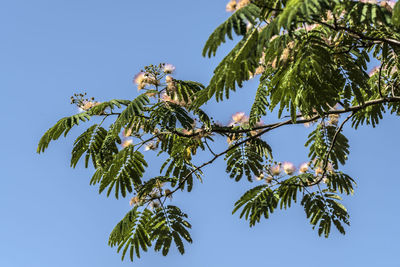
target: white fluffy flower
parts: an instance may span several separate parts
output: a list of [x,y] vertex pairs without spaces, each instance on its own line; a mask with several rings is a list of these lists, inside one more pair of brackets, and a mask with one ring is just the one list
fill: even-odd
[[163,72],[167,74],[170,74],[174,72],[175,70],[175,66],[174,66],[171,64],[165,64],[163,68]]
[[132,144],[133,142],[133,140],[131,139],[127,139],[122,143],[122,147],[124,147],[124,148]]
[[232,122],[230,124],[231,126],[237,124],[242,124],[247,123],[249,119],[248,116],[246,116],[244,112],[238,112],[233,115],[232,116]]
[[296,168],[293,163],[289,162],[284,162],[283,165],[283,169],[285,173],[289,175],[293,174],[296,170]]
[[270,169],[272,175],[275,176],[279,175],[281,172],[281,168],[279,164],[277,165],[271,166]]
[[299,170],[300,173],[304,173],[308,171],[309,167],[309,164],[308,163],[304,163],[300,165]]

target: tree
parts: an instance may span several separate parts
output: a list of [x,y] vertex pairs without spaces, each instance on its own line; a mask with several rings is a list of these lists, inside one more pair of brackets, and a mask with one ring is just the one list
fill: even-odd
[[[254,179],[262,182],[245,193],[234,205],[233,213],[237,212],[253,226],[263,218],[268,218],[275,209],[287,209],[295,202],[300,201],[313,228],[318,229],[318,234],[328,237],[333,224],[341,234],[345,233],[344,225],[349,225],[349,214],[341,202],[341,194],[352,194],[356,181],[339,169],[345,163],[349,153],[349,143],[342,131],[344,125],[349,122],[355,130],[361,125],[377,126],[385,111],[400,115],[400,83],[398,75],[400,44],[400,4],[389,1],[309,0],[243,0],[228,2],[227,10],[235,12],[211,34],[203,49],[203,55],[210,57],[216,54],[218,47],[228,38],[233,39],[233,31],[241,39],[218,65],[208,85],[172,78],[174,67],[164,63],[145,67],[135,78],[141,94],[132,100],[116,99],[101,103],[76,93],[70,100],[83,111],[60,120],[43,135],[38,146],[38,153],[44,152],[52,140],[56,140],[81,122],[94,121],[74,142],[71,161],[72,168],[84,157],[85,167],[93,166],[95,171],[90,183],[99,186],[99,192],[119,198],[134,195],[131,201],[133,207],[115,227],[109,238],[109,245],[118,247],[124,257],[129,250],[130,260],[152,246],[166,256],[173,241],[180,253],[184,253],[184,242],[192,242],[189,231],[191,227],[186,214],[174,205],[167,205],[166,201],[180,191],[186,190],[190,192],[194,183],[202,178],[202,170],[219,158],[225,158],[228,176],[238,181],[244,177],[251,183]],[[298,172],[291,162],[274,162],[271,146],[262,138],[265,134],[280,127],[296,124],[313,124],[306,145],[309,150],[309,162],[301,165]],[[211,98],[221,102],[245,82],[259,75],[259,84],[249,116],[237,112],[229,125],[219,125],[202,108]],[[163,161],[159,177],[143,178],[148,164],[141,148],[157,151]],[[212,145],[216,136],[226,137],[228,145],[224,151],[214,152]],[[278,111],[277,123],[265,124],[261,121],[267,112]],[[195,161],[198,150],[209,151],[211,159],[199,164]],[[381,63],[368,73],[367,65],[371,58]]]

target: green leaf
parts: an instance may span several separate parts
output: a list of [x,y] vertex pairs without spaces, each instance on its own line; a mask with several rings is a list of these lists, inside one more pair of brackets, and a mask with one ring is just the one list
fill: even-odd
[[250,4],[236,11],[234,14],[218,27],[215,30],[209,37],[203,49],[203,56],[209,56],[207,57],[215,56],[217,49],[221,44],[225,42],[226,35],[231,41],[233,38],[232,34],[232,30],[238,35],[245,35],[247,30],[246,25],[247,22],[254,24],[256,19],[260,16],[260,10],[255,4]]
[[118,253],[123,247],[122,260],[123,260],[128,249],[130,246],[130,258],[133,262],[133,256],[134,249],[137,257],[140,258],[140,249],[147,251],[149,246],[151,248],[151,233],[152,229],[151,227],[153,212],[148,209],[144,209],[141,213],[138,209],[138,207],[134,207],[133,209],[129,211],[121,221],[115,226],[110,235],[108,243],[111,247],[118,246]]
[[397,27],[400,27],[400,2],[396,2],[396,3],[393,9],[392,14],[392,20],[393,24]]
[[84,122],[88,121],[91,117],[88,113],[89,112],[84,112],[68,117],[66,117],[61,119],[43,135],[39,142],[37,150],[37,154],[45,151],[52,140],[56,140],[62,135],[60,134],[64,134],[64,138],[66,136],[73,126],[78,125],[81,121]]
[[118,200],[119,192],[124,198],[127,192],[131,193],[134,187],[138,186],[142,183],[141,178],[147,166],[147,164],[142,154],[138,151],[134,151],[133,146],[128,146],[115,155],[114,156],[107,169],[102,172],[102,177],[100,181],[99,193],[103,192],[108,187],[107,194],[108,197],[114,188],[115,190],[115,196]]
[[235,203],[235,207],[232,212],[233,214],[240,209],[243,208],[240,214],[240,218],[244,217],[245,219],[249,221],[250,226],[253,226],[260,221],[260,220],[263,215],[266,219],[269,218],[270,213],[273,213],[278,203],[278,198],[270,188],[266,185],[261,185],[253,188],[249,190]]

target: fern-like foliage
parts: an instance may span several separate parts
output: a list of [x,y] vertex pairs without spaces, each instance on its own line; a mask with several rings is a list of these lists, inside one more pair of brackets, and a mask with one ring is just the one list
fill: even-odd
[[260,221],[261,217],[268,219],[270,215],[274,210],[277,206],[279,198],[267,185],[261,185],[253,188],[248,191],[235,203],[235,207],[232,212],[233,214],[241,208],[243,208],[240,214],[240,218],[244,217],[247,220],[249,220],[250,226],[253,226]]
[[118,246],[117,252],[122,251],[122,260],[129,249],[130,258],[133,262],[134,255],[140,259],[140,250],[147,251],[153,244],[156,251],[162,250],[162,255],[167,255],[173,240],[181,255],[184,253],[184,246],[183,239],[191,244],[192,240],[190,234],[187,229],[191,229],[191,225],[186,221],[187,215],[181,211],[178,207],[170,205],[164,208],[158,208],[154,210],[145,209],[141,212],[138,207],[134,207],[115,227],[111,233],[109,239],[109,246]]
[[153,212],[148,209],[144,209],[141,213],[138,208],[139,207],[135,207],[129,211],[121,221],[117,224],[113,230],[110,235],[108,244],[112,247],[114,246],[118,246],[117,250],[119,253],[122,249],[122,261],[129,249],[130,260],[133,261],[135,252],[138,258],[140,258],[140,250],[147,251],[151,244],[151,227]]
[[194,165],[187,161],[182,158],[177,157],[175,158],[170,158],[165,161],[161,167],[161,171],[165,170],[165,175],[168,176],[176,177],[176,182],[171,182],[174,187],[177,183],[182,191],[186,188],[189,193],[192,189],[194,184],[194,178],[196,178],[200,181],[202,181],[201,174],[202,176],[202,171],[197,169]]
[[315,17],[319,17],[323,14],[330,8],[339,1],[335,0],[288,0],[282,12],[277,16],[278,24],[278,28],[292,29],[296,28],[299,22],[306,20],[311,21],[311,19]]
[[246,23],[250,23],[255,24],[260,15],[261,9],[254,4],[250,4],[236,11],[232,16],[219,26],[215,30],[209,37],[203,49],[203,56],[209,56],[207,57],[215,56],[217,49],[220,45],[226,41],[226,35],[231,40],[233,39],[232,30],[238,35],[245,35],[247,31]]
[[252,73],[254,73],[259,63],[258,62],[261,54],[257,53],[257,42],[259,34],[257,29],[255,29],[245,35],[243,39],[235,47],[219,64],[214,71],[214,75],[211,80],[207,88],[206,88],[197,94],[195,106],[200,106],[209,100],[214,94],[217,100],[218,101],[223,100],[224,96],[229,99],[229,91],[236,91],[236,85],[242,88],[243,82],[250,79]]
[[278,195],[279,195],[280,209],[286,209],[291,207],[292,201],[297,203],[297,194],[303,190],[302,185],[306,184],[309,182],[314,180],[314,176],[312,174],[306,173],[308,174],[303,174],[296,176],[294,176],[281,182],[281,183],[278,189],[276,190]]
[[[163,183],[169,183],[173,187],[177,184],[178,180],[178,178],[174,177],[158,176],[148,180],[138,187],[136,191],[137,191],[137,195],[138,199],[142,199],[150,195],[155,191],[156,188],[158,192],[161,187],[162,187]],[[157,191],[156,196],[160,196],[159,191],[158,193]]]
[[115,154],[108,167],[104,169],[97,175],[101,175],[100,182],[99,193],[103,192],[108,187],[107,195],[108,197],[114,188],[115,191],[115,197],[118,198],[120,192],[123,197],[125,197],[127,192],[131,193],[134,187],[142,183],[141,178],[147,166],[147,163],[144,159],[143,154],[137,151],[134,151],[133,146],[128,146],[122,150],[117,154]]
[[[349,153],[349,148],[348,139],[341,133],[337,131],[337,127],[328,125],[319,124],[315,130],[309,135],[309,138],[305,145],[306,146],[310,146],[310,150],[309,155],[310,159],[315,161],[316,166],[323,161],[325,156],[329,152],[328,158],[329,161],[332,162],[334,168],[337,169],[338,167],[338,163],[344,165],[346,160]],[[336,138],[332,147],[334,137]],[[331,146],[332,150],[328,151]]]
[[329,189],[335,192],[338,192],[342,194],[344,193],[348,195],[353,194],[354,192],[354,188],[356,185],[356,183],[353,178],[352,178],[348,175],[341,172],[329,172],[327,176],[328,180],[327,185]]
[[400,28],[400,5],[397,1],[396,3],[393,11],[392,19],[393,23],[396,27]]
[[75,168],[78,162],[82,155],[86,152],[85,161],[85,166],[87,169],[89,162],[90,158],[92,158],[93,167],[97,168],[97,164],[98,160],[100,160],[99,156],[100,150],[102,146],[107,133],[107,131],[102,127],[96,124],[94,124],[86,130],[83,134],[78,137],[74,143],[74,147],[72,151],[71,166]]
[[[245,176],[249,182],[255,180],[265,182],[249,190],[236,202],[233,213],[240,211],[240,217],[248,220],[251,227],[270,215],[277,209],[287,209],[300,201],[312,226],[318,230],[319,235],[329,236],[332,224],[341,232],[345,234],[344,225],[349,225],[349,216],[338,194],[353,194],[356,182],[349,176],[338,169],[345,163],[349,154],[349,143],[344,134],[344,125],[349,119],[356,130],[360,125],[378,125],[386,111],[400,115],[400,3],[393,6],[387,2],[328,0],[253,0],[243,7],[243,1],[236,11],[211,34],[203,49],[203,56],[213,57],[221,44],[237,35],[237,43],[216,67],[208,85],[176,79],[170,74],[175,67],[164,64],[147,66],[135,79],[141,94],[132,100],[116,99],[101,103],[84,99],[84,93],[71,98],[84,112],[60,120],[43,135],[37,149],[38,153],[44,152],[51,141],[67,135],[74,126],[89,119],[93,122],[74,142],[70,166],[75,168],[82,157],[86,168],[93,166],[94,172],[90,184],[99,186],[99,192],[114,193],[116,198],[134,194],[130,203],[135,206],[111,232],[109,244],[118,247],[123,259],[129,250],[131,260],[152,246],[166,256],[173,242],[180,253],[184,253],[184,241],[192,242],[188,229],[187,215],[177,207],[164,205],[175,193],[185,190],[190,192],[197,181],[202,181],[203,169],[225,156],[226,172],[238,182]],[[309,150],[309,161],[301,166],[297,173],[293,164],[276,162],[272,157],[272,149],[263,136],[280,126],[304,123],[318,123],[311,132],[305,145]],[[217,102],[228,98],[240,86],[259,75],[259,88],[249,89],[250,98],[254,100],[248,117],[240,112],[233,115],[230,125],[219,125],[202,106],[214,97]],[[146,178],[145,170],[148,165],[142,150],[150,154],[155,150],[163,161],[158,175]],[[227,138],[228,145],[221,151],[214,151],[213,143],[220,137]],[[211,158],[202,164],[196,161],[199,153],[210,152]],[[380,65],[370,71],[369,61],[379,61]],[[262,123],[270,120],[270,114],[277,114],[279,121]],[[349,117],[340,119],[346,112]]]
[[154,218],[154,222],[152,239],[155,240],[155,245],[154,249],[157,251],[161,250],[164,256],[168,254],[172,241],[173,241],[181,254],[185,253],[183,241],[184,240],[192,244],[192,240],[190,234],[187,229],[190,229],[191,227],[190,223],[186,220],[187,214],[183,213],[177,206],[169,205],[165,208],[157,209]]
[[52,140],[56,140],[63,134],[64,134],[64,138],[72,128],[73,126],[77,125],[81,122],[85,122],[89,120],[91,116],[86,112],[83,112],[78,114],[60,119],[56,124],[47,131],[46,132],[40,140],[38,145],[37,152],[40,153],[45,151]]
[[[250,226],[254,226],[263,217],[268,219],[270,215],[277,208],[286,209],[291,206],[292,201],[297,202],[298,192],[303,192],[303,186],[310,182],[314,181],[315,177],[309,173],[297,175],[278,183],[276,188],[266,184],[257,186],[247,191],[236,203],[232,214],[241,209],[240,217],[249,221]],[[349,225],[349,216],[345,207],[340,203],[341,197],[335,193],[337,188],[340,192],[352,193],[352,179],[344,174],[340,173],[330,176],[333,180],[328,183],[328,188],[317,192],[304,191],[301,204],[303,206],[313,228],[317,227],[319,235],[329,236],[331,229],[332,222],[341,234],[345,233],[343,224]]]
[[127,100],[115,99],[109,101],[100,103],[97,105],[91,108],[90,107],[89,114],[94,115],[103,115],[106,110],[108,110],[112,111],[118,108],[118,109],[123,107],[121,106],[127,106],[129,105],[131,101]]
[[334,193],[326,190],[321,194],[315,192],[306,194],[305,194],[301,203],[304,207],[306,213],[306,217],[310,219],[310,222],[313,226],[313,230],[316,226],[318,229],[318,235],[328,237],[330,233],[332,224],[337,228],[340,233],[345,234],[345,230],[342,224],[350,225],[349,220],[349,216],[347,210],[338,200],[341,200],[341,197]]
[[190,104],[194,99],[194,97],[195,93],[205,88],[204,87],[201,83],[190,81],[174,80],[174,89],[176,90],[170,90],[169,94],[172,99],[175,99],[181,103],[185,103]]
[[191,117],[186,109],[179,105],[171,102],[160,102],[155,106],[151,115],[150,119],[152,123],[160,125],[161,129],[174,129],[180,126],[186,129],[191,129],[194,121]]
[[115,121],[113,131],[114,134],[118,134],[120,132],[121,128],[125,126],[133,120],[138,116],[142,116],[143,114],[144,109],[145,105],[149,102],[149,97],[145,94],[141,94],[143,95],[140,95],[129,103],[126,108],[119,116],[117,120]]
[[[227,166],[226,171],[228,173],[230,173],[230,177],[238,181],[245,175],[249,181],[252,181],[254,175],[259,175],[260,171],[263,167],[262,163],[264,160],[263,155],[260,155],[259,151],[255,150],[253,146],[249,145],[240,145],[228,151],[225,158]],[[264,153],[264,151],[261,152]]]
[[250,115],[249,122],[250,126],[254,126],[255,125],[260,121],[261,117],[266,115],[267,113],[267,108],[269,104],[267,97],[267,91],[264,82],[260,82],[260,84],[257,90],[253,104],[250,111]]

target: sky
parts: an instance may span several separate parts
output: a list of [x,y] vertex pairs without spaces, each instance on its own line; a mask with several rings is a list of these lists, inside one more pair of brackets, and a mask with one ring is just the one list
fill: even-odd
[[[43,133],[62,117],[76,113],[76,107],[69,104],[71,94],[85,92],[100,102],[115,98],[132,99],[139,94],[131,79],[146,65],[166,62],[176,65],[176,79],[197,81],[207,84],[216,65],[233,45],[231,41],[218,51],[217,57],[210,59],[201,57],[202,48],[210,33],[230,15],[225,12],[226,0],[172,1],[150,0],[146,1],[124,0],[115,1],[95,0],[14,0],[0,2],[0,30],[2,37],[0,44],[0,92],[3,99],[0,138],[1,155],[0,232],[0,266],[15,267],[157,266],[192,267],[254,266],[400,266],[398,254],[400,235],[398,189],[400,185],[398,162],[400,145],[397,141],[400,125],[396,116],[386,115],[377,128],[365,126],[355,131],[346,126],[344,132],[350,140],[351,150],[349,160],[342,170],[357,179],[358,186],[355,195],[344,200],[351,216],[351,225],[344,236],[333,230],[329,239],[319,237],[309,224],[300,205],[293,206],[290,210],[277,212],[251,229],[247,222],[231,214],[234,203],[252,184],[230,180],[224,169],[224,162],[219,160],[205,171],[203,184],[196,183],[192,193],[180,193],[172,202],[188,214],[193,227],[191,232],[194,243],[186,245],[186,253],[182,256],[173,248],[167,257],[151,251],[132,262],[126,260],[122,262],[115,248],[107,247],[108,234],[130,208],[128,198],[117,200],[98,194],[98,188],[88,185],[94,169],[84,169],[82,165],[74,169],[69,167],[70,153],[74,139],[85,126],[72,130],[69,136],[51,144],[45,154],[36,155],[36,146]],[[293,161],[297,165],[307,160],[307,150],[303,147],[310,130],[299,125],[278,129],[265,137],[272,147],[276,161]],[[227,123],[234,112],[248,112],[258,82],[252,79],[229,100],[220,104],[212,102],[205,108],[222,122]],[[157,174],[157,158],[150,155],[149,174]],[[226,145],[221,139],[214,149],[221,152]],[[262,119],[267,123],[276,121],[276,117],[271,114]],[[204,155],[201,159],[207,161],[212,155]]]

